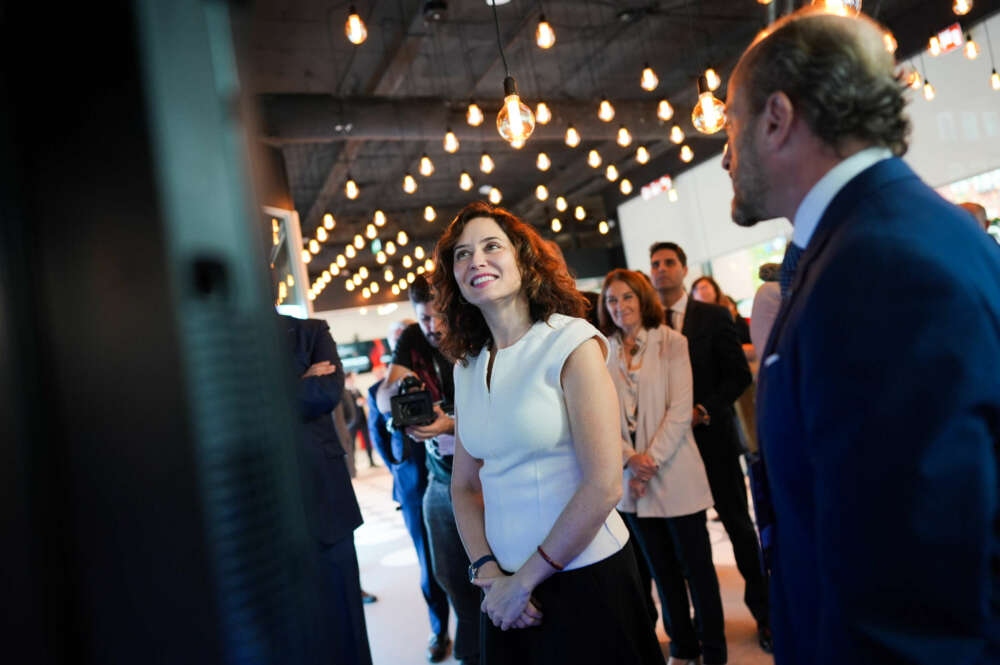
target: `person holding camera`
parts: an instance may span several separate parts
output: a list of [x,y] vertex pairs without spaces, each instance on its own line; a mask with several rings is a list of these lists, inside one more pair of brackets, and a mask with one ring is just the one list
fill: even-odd
[[[447,594],[457,616],[454,649],[455,658],[466,665],[479,665],[479,615],[480,593],[468,580],[469,563],[455,524],[451,495],[452,462],[454,451],[454,388],[451,362],[439,349],[445,331],[444,322],[436,310],[430,285],[424,275],[418,275],[409,288],[409,296],[419,322],[404,329],[395,347],[386,378],[376,394],[379,410],[392,416],[390,420],[393,429],[401,428],[409,438],[425,447],[428,484],[423,496],[423,515],[428,537],[434,577]],[[447,657],[450,645],[446,613],[440,631],[431,637],[428,654],[429,662],[439,662]]]

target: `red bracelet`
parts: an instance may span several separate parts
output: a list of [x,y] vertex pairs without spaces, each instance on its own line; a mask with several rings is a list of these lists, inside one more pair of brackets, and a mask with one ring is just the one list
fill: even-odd
[[557,571],[562,571],[565,567],[558,564],[551,559],[545,552],[540,545],[536,548],[538,552],[545,561]]

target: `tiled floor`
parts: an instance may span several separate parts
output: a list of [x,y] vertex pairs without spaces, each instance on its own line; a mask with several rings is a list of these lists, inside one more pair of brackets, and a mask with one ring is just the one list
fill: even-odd
[[[402,520],[391,498],[391,476],[384,467],[368,468],[368,460],[359,455],[354,485],[366,523],[355,534],[363,588],[379,597],[378,601],[365,607],[370,642],[375,665],[419,665],[426,663],[425,650],[430,631],[426,609],[418,585],[419,574],[415,552]],[[774,660],[759,649],[756,642],[755,624],[742,601],[743,581],[735,567],[728,539],[720,523],[710,522],[710,532],[723,598],[730,663],[745,665],[770,665]],[[657,624],[657,633],[666,655],[668,642],[661,623]]]

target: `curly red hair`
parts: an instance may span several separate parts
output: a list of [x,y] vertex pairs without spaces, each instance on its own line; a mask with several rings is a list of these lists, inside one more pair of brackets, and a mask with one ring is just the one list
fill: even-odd
[[465,364],[468,357],[477,355],[492,339],[486,321],[478,308],[464,300],[454,277],[454,249],[467,223],[474,218],[489,218],[495,221],[511,241],[521,276],[522,290],[528,298],[530,319],[534,322],[547,320],[552,314],[558,313],[576,317],[584,316],[587,306],[587,300],[578,290],[563,261],[557,257],[535,230],[505,209],[478,201],[466,205],[454,218],[436,245],[434,260],[436,268],[431,275],[436,308],[447,323],[447,331],[440,345],[441,350],[452,359]]

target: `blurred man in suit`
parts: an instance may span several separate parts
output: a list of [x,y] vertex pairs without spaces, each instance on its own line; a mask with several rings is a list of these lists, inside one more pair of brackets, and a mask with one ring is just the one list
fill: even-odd
[[666,323],[687,337],[693,377],[694,405],[692,425],[699,451],[703,459],[717,512],[731,540],[738,569],[745,580],[744,600],[756,620],[760,647],[766,651],[771,650],[767,581],[763,573],[760,550],[756,532],[749,514],[746,484],[739,459],[742,452],[733,404],[752,382],[752,376],[730,313],[725,307],[697,301],[688,297],[684,282],[688,271],[686,253],[675,242],[657,242],[650,249],[650,275],[665,310]]
[[775,514],[772,601],[777,664],[908,663],[1000,663],[1000,458],[1000,251],[967,214],[941,198],[898,158],[907,150],[904,85],[883,45],[884,28],[869,19],[802,10],[769,27],[741,57],[728,88],[728,149],[722,162],[733,182],[733,220],[744,227],[776,216],[792,219],[794,229],[780,276],[784,300],[761,362],[758,396],[759,428]]

